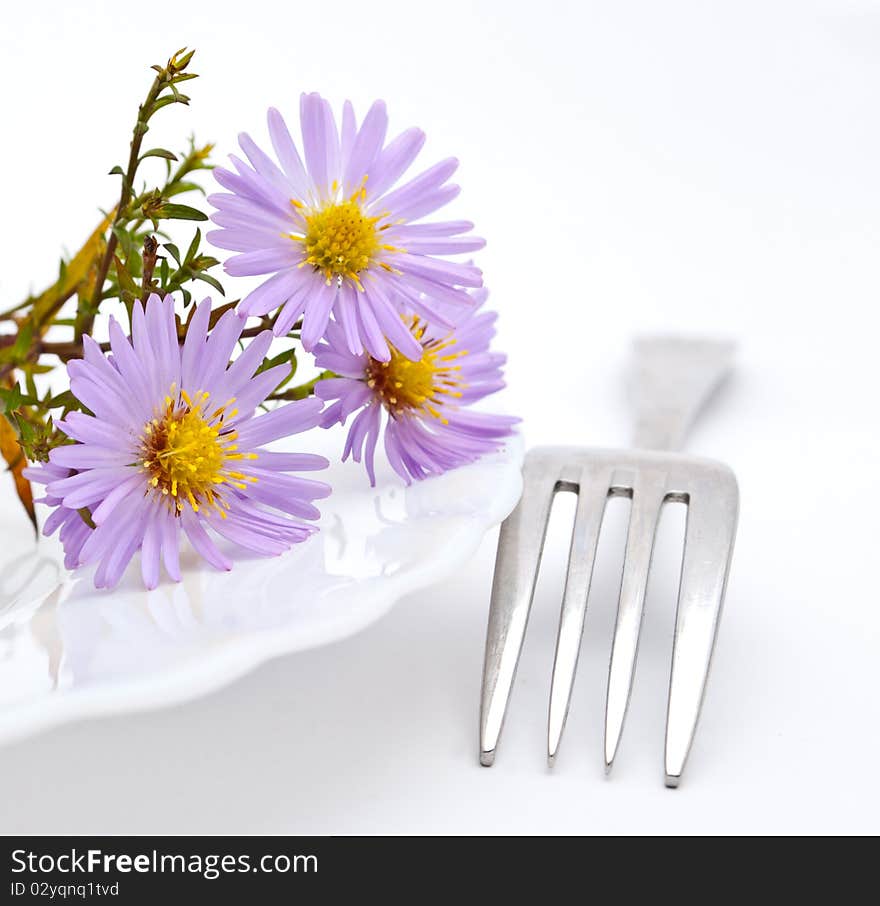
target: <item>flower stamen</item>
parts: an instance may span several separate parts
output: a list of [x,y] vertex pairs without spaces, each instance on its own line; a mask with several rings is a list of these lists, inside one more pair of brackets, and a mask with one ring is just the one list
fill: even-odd
[[335,279],[340,286],[344,279],[349,279],[361,290],[360,273],[368,268],[382,247],[377,236],[377,225],[383,216],[367,216],[360,205],[362,189],[348,200],[337,203],[330,203],[319,209],[303,214],[306,226],[304,235],[291,234],[290,238],[304,245],[305,257],[302,264],[307,264],[323,274],[329,286]]
[[229,469],[232,461],[257,458],[257,453],[237,453],[237,432],[228,428],[224,422],[235,415],[237,410],[225,411],[235,400],[229,400],[209,414],[205,409],[210,395],[205,392],[196,393],[194,400],[187,392],[172,385],[162,412],[145,424],[141,438],[139,459],[141,467],[149,476],[149,486],[168,500],[177,514],[183,511],[186,501],[197,514],[203,505],[218,511],[223,518],[228,505],[217,488],[225,484],[245,489],[244,481],[257,481],[254,477]]
[[[432,339],[422,343],[423,351],[420,359],[413,361],[389,344],[390,360],[386,362],[370,358],[366,371],[366,384],[373,392],[375,398],[393,417],[398,418],[411,414],[429,415],[444,424],[448,423],[440,407],[449,404],[448,397],[460,398],[465,385],[460,378],[461,364],[450,364],[468,354],[466,350],[447,352],[457,341],[453,336],[442,339]],[[409,327],[416,339],[422,341],[427,326],[415,315],[410,321]]]

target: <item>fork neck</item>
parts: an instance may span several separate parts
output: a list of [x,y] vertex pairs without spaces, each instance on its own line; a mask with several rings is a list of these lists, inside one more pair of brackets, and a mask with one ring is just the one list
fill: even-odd
[[731,369],[735,345],[730,342],[669,336],[639,338],[634,343],[632,393],[636,419],[633,444],[636,448],[673,451],[680,448],[690,427],[714,391]]

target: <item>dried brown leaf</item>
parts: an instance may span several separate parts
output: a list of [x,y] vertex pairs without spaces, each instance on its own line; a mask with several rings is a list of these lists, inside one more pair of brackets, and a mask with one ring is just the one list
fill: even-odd
[[5,415],[0,415],[0,452],[13,478],[17,494],[36,532],[38,528],[31,484],[23,474],[23,470],[27,465],[27,461],[19,444],[16,431]]

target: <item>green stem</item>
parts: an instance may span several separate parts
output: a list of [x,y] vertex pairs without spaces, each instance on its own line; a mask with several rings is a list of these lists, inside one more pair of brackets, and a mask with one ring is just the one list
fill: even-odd
[[77,313],[77,325],[75,329],[75,339],[81,341],[83,334],[90,334],[94,323],[94,319],[102,298],[103,287],[118,244],[118,238],[114,228],[125,222],[128,215],[128,206],[132,199],[134,181],[139,164],[143,137],[148,130],[148,122],[155,111],[154,107],[160,95],[165,88],[172,84],[174,61],[174,57],[156,76],[143,103],[139,106],[137,119],[134,127],[126,172],[122,182],[120,197],[107,242],[107,247],[99,268],[92,297],[89,303],[81,306]]
[[128,165],[125,176],[122,180],[120,198],[116,208],[116,216],[111,227],[104,256],[99,267],[91,300],[86,311],[82,307],[77,313],[76,339],[80,341],[84,334],[90,334],[102,296],[103,287],[118,243],[118,238],[113,228],[123,222],[132,193],[132,185],[136,174],[143,137],[146,131],[146,122],[142,121],[142,115],[145,109],[151,108],[164,84],[164,74],[160,74],[153,82],[144,104],[140,105],[131,143]]
[[269,401],[291,401],[304,399],[313,394],[316,384],[322,380],[337,377],[334,372],[328,370],[322,372],[311,380],[305,383],[271,395],[266,399]]

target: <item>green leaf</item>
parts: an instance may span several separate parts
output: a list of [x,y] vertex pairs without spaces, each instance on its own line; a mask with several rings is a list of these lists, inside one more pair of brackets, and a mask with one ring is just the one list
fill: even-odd
[[0,414],[7,412],[11,412],[21,407],[25,400],[20,388],[17,383],[10,388],[0,388]]
[[138,160],[142,161],[147,158],[153,157],[162,158],[171,161],[177,161],[178,159],[174,153],[168,150],[160,148],[153,148],[142,154]]
[[198,209],[186,205],[170,203],[161,205],[161,216],[167,219],[171,219],[197,221],[208,221],[208,216]]
[[205,255],[199,255],[189,262],[191,267],[195,270],[200,271],[205,271],[215,266],[220,263],[219,260],[211,256]]
[[178,248],[175,244],[168,242],[170,243],[164,243],[163,246],[169,253],[177,264],[179,267],[181,264],[181,257],[180,252]]
[[113,232],[116,236],[124,257],[129,260],[136,254],[134,241],[131,235],[122,224],[113,227]]
[[279,385],[275,388],[276,392],[281,389],[290,382],[297,372],[298,364],[295,347],[290,350],[290,370],[286,377],[281,381]]
[[155,114],[159,110],[166,106],[177,102],[177,99],[171,94],[167,94],[157,99],[154,103],[151,111],[151,115]]
[[141,290],[125,266],[119,258],[114,255],[114,259],[116,267],[117,276],[120,288],[125,292],[130,294],[135,298],[139,298]]
[[143,243],[141,242],[137,244],[137,250],[133,247],[132,252],[125,260],[125,266],[132,278],[138,283],[142,277],[143,265],[142,253]]
[[205,273],[196,273],[193,279],[204,282],[216,289],[221,295],[225,296],[225,291],[221,283],[217,279],[210,275]]
[[121,177],[123,186],[127,192],[131,192],[131,185],[127,175],[120,165],[118,165],[112,168],[108,175],[118,175]]
[[289,361],[293,372],[295,372],[297,364],[296,359],[296,351],[294,347],[283,351],[272,357],[265,358],[258,368],[256,374],[262,373],[272,368]]
[[11,348],[13,357],[24,357],[30,349],[33,333],[33,325],[29,320],[21,327],[15,342]]
[[163,191],[164,196],[167,198],[193,191],[196,191],[203,195],[206,193],[203,187],[193,182],[175,182],[168,185]]
[[130,237],[126,227],[120,223],[115,225],[112,227],[112,231],[116,236],[118,241],[121,243]]
[[201,240],[201,231],[197,228],[188,249],[184,259],[187,263],[191,262],[197,251]]
[[314,392],[315,385],[322,380],[333,378],[338,375],[330,371],[322,371],[319,375],[304,384],[294,387],[282,392],[274,393],[270,398],[275,401],[284,400],[288,401],[293,400],[298,400],[306,398]]
[[36,429],[30,422],[23,418],[13,410],[12,412],[15,423],[15,427],[18,434],[21,445],[24,446],[32,443],[34,439]]
[[79,402],[70,390],[65,390],[51,398],[46,405],[49,409],[60,408],[66,409],[75,408],[79,405]]

